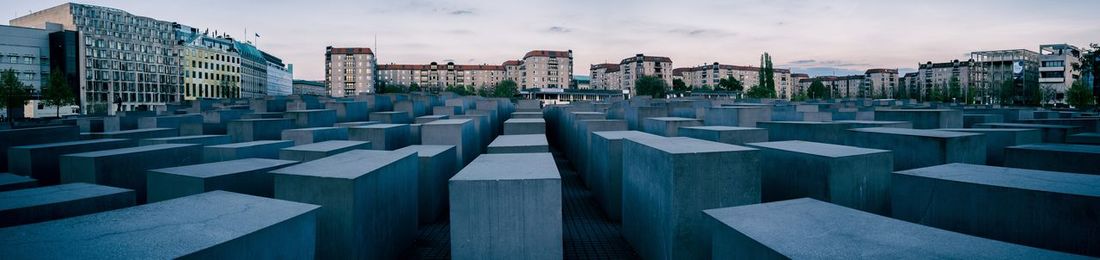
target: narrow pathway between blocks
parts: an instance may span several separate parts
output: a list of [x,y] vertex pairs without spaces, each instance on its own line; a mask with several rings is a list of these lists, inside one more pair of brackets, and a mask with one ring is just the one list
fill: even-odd
[[[637,259],[638,257],[621,235],[620,226],[607,218],[599,207],[590,190],[584,186],[568,160],[558,150],[551,148],[562,179],[563,213],[563,242],[565,259]],[[406,259],[450,259],[449,228],[449,218],[442,215],[437,222],[420,228],[417,240],[411,249],[406,252]]]

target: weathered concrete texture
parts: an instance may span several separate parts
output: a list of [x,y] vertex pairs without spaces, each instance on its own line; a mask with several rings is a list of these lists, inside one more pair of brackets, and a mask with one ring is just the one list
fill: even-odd
[[232,142],[230,136],[226,135],[190,135],[186,136],[168,137],[143,139],[139,140],[139,145],[144,145],[167,144],[171,143],[188,144],[198,144],[204,146],[224,144]]
[[17,146],[47,143],[62,142],[79,140],[81,136],[78,127],[71,125],[64,125],[60,126],[56,126],[16,129],[0,130],[0,172],[8,171],[8,151],[10,147]]
[[1074,259],[1078,256],[986,239],[924,226],[872,214],[808,198],[744,206],[705,210],[704,214],[714,223],[711,259],[925,259],[929,258],[946,259]]
[[371,149],[372,143],[368,141],[353,141],[333,140],[279,149],[279,159],[283,160],[306,161],[311,161],[353,150],[360,149]]
[[203,134],[212,134],[223,135],[228,133],[227,126],[230,121],[242,119],[243,115],[252,111],[247,110],[226,109],[203,111],[201,114],[203,118]]
[[1030,129],[1039,129],[1042,133],[1043,142],[1050,143],[1064,143],[1067,136],[1071,135],[1078,132],[1078,127],[1074,126],[1060,125],[1038,124],[1003,123],[984,123],[974,125],[975,128],[1007,128]]
[[285,118],[285,112],[253,112],[255,113],[250,113],[242,115],[240,119],[272,119]]
[[546,123],[544,119],[540,118],[525,118],[521,119],[517,118],[513,118],[504,122],[503,127],[503,134],[506,135],[538,134],[546,134]]
[[158,112],[154,111],[120,111],[115,113],[119,118],[119,130],[129,130],[138,129],[138,120],[143,117],[153,117],[158,115]]
[[473,129],[474,129],[476,145],[474,146],[475,154],[479,154],[483,153],[483,149],[491,142],[494,135],[490,118],[490,116],[486,114],[465,114],[467,115],[454,116],[453,119],[469,119],[473,121]]
[[980,133],[985,135],[986,145],[987,165],[1000,166],[1004,165],[1005,157],[1005,148],[1012,146],[1037,143],[1042,143],[1042,133],[1037,129],[990,128],[955,128],[953,129],[935,129],[942,131]]
[[1005,167],[1067,172],[1100,175],[1100,146],[1094,145],[1068,144],[1039,143],[1005,147]]
[[202,159],[202,146],[191,144],[162,144],[158,145],[141,146],[62,155],[60,159],[60,183],[84,182],[130,189],[134,190],[137,194],[138,203],[144,204],[146,196],[146,170],[201,163]]
[[622,178],[624,162],[622,148],[623,140],[627,138],[661,138],[658,136],[638,131],[604,131],[600,132],[593,132],[591,136],[590,162],[585,175],[586,181],[606,215],[613,221],[621,221],[622,209]]
[[703,120],[704,125],[709,126],[728,126],[751,127],[756,127],[756,122],[771,121],[771,110],[765,107],[751,106],[738,107],[732,106],[724,106],[722,107],[713,107],[707,108]]
[[72,120],[79,128],[81,132],[105,132],[118,131],[122,130],[119,117],[86,117],[82,118],[77,118]]
[[963,128],[963,113],[961,110],[941,109],[880,109],[875,112],[875,120],[882,121],[908,121],[913,123],[913,129],[957,128]]
[[623,162],[622,220],[623,236],[637,251],[644,259],[703,259],[710,250],[710,231],[700,210],[759,203],[761,182],[760,152],[756,149],[683,137],[672,138],[627,138],[623,143],[623,158],[631,158]]
[[1033,124],[1067,125],[1072,126],[1077,126],[1079,132],[1095,132],[1100,131],[1100,118],[1059,118],[1037,119],[1028,119],[1020,120],[1020,123]]
[[418,124],[422,124],[438,120],[446,119],[450,119],[448,115],[426,115],[424,116],[416,117],[414,121],[414,123]]
[[364,101],[337,101],[335,102],[329,102],[325,103],[325,108],[328,109],[334,110],[336,114],[336,121],[341,122],[368,121],[368,116],[371,111],[368,103]]
[[138,120],[138,126],[140,129],[157,128],[173,128],[178,130],[178,135],[182,136],[189,135],[203,135],[203,117],[199,114],[185,114],[183,115],[162,116],[152,117],[143,117]]
[[421,137],[422,125],[424,124],[409,124],[409,130],[410,128],[408,139],[408,145],[421,145]]
[[465,116],[470,116],[483,115],[488,116],[489,120],[490,132],[489,131],[490,136],[500,135],[502,132],[502,127],[503,121],[498,111],[492,110],[488,111],[484,110],[479,110],[475,109],[466,111]]
[[348,140],[349,132],[348,128],[340,127],[315,127],[311,128],[300,128],[283,130],[281,134],[281,140],[293,140],[295,145],[301,145],[332,140]]
[[382,123],[391,124],[407,124],[412,123],[412,118],[408,113],[395,111],[389,111],[387,112],[374,112],[370,113],[369,118],[372,121],[378,121]]
[[654,118],[646,118],[643,122],[643,131],[651,134],[669,137],[674,137],[678,136],[678,129],[681,127],[702,126],[702,122],[699,120],[691,118],[669,117],[656,117]]
[[717,126],[696,126],[694,127],[681,127],[678,131],[679,136],[688,137],[704,140],[730,144],[741,145],[746,143],[761,142],[768,142],[768,130],[763,128],[747,127]]
[[85,133],[81,134],[83,139],[101,139],[105,138],[114,139],[131,139],[136,140],[141,139],[158,138],[173,137],[178,136],[179,130],[172,128],[146,128],[144,129],[140,129],[126,130],[113,132],[91,133]]
[[889,213],[889,195],[890,179],[893,169],[893,159],[891,151],[802,141],[781,141],[773,142],[750,143],[748,146],[761,149],[763,174],[761,181],[762,201],[768,202],[807,197],[825,201],[860,210],[885,215]]
[[975,124],[990,123],[1004,123],[1004,116],[1000,114],[963,114],[963,128],[973,128]]
[[567,153],[568,157],[580,174],[583,181],[587,182],[590,177],[588,177],[588,167],[590,156],[592,133],[602,131],[627,131],[626,120],[620,120],[595,119],[597,120],[583,120],[577,121],[576,128],[575,138],[563,140],[564,142],[573,142],[572,150]]
[[553,158],[549,153],[534,154],[496,154],[480,156],[450,180],[450,224],[451,254],[454,259],[559,259],[563,258],[561,179]]
[[847,145],[877,149],[892,150],[894,158],[894,170],[904,170],[950,163],[961,163],[984,164],[986,160],[986,139],[983,134],[917,129],[893,128],[859,128],[850,130],[851,137],[847,139]]
[[1081,144],[1085,144],[1100,145],[1100,133],[1082,133],[1078,134],[1071,135],[1066,137],[1066,142],[1068,143]]
[[37,182],[35,179],[25,176],[17,175],[4,172],[6,173],[0,173],[0,192],[14,190],[29,188],[37,187]]
[[768,137],[770,141],[800,140],[823,143],[840,144],[844,144],[848,136],[847,129],[850,129],[849,124],[845,123],[831,122],[815,122],[793,121],[770,121],[766,122],[758,122],[757,126],[768,130]]
[[0,241],[0,251],[9,259],[258,259],[314,259],[317,206],[220,191],[206,193],[168,201],[36,224],[0,229],[0,237],[9,238]]
[[293,119],[295,128],[326,127],[332,127],[336,122],[336,111],[331,109],[315,109],[311,110],[294,110],[288,111],[284,114],[285,118]]
[[398,112],[403,112],[408,114],[409,118],[414,118],[428,114],[429,106],[428,104],[420,101],[414,100],[404,100],[393,103],[394,108],[393,111]]
[[147,182],[148,192],[147,202],[155,202],[193,195],[216,190],[221,190],[264,197],[273,197],[273,179],[269,171],[295,164],[295,161],[255,158],[250,158],[166,168],[148,170]]
[[32,145],[11,147],[8,152],[10,173],[31,177],[38,180],[43,185],[52,185],[60,183],[59,157],[66,154],[115,149],[134,146],[133,141],[128,139],[93,139],[95,140],[75,141]]
[[135,194],[132,190],[85,183],[72,183],[67,184],[0,192],[0,227],[6,227],[40,222],[77,216],[128,207],[135,205]]
[[899,172],[895,173],[892,186],[892,217],[924,225],[1017,244],[1100,257],[1100,222],[1095,214],[1100,211],[1100,176],[965,164],[948,164]]
[[478,140],[478,136],[474,129],[474,121],[469,119],[449,119],[435,121],[422,125],[421,132],[421,143],[424,145],[455,145],[459,161],[456,168],[461,168],[478,156],[477,150]]
[[511,118],[514,119],[518,119],[537,118],[543,118],[543,116],[542,112],[516,112],[511,114]]
[[545,135],[541,134],[524,134],[522,135],[502,135],[495,138],[493,142],[488,145],[487,152],[489,154],[522,153],[549,153],[549,146]]
[[249,108],[254,111],[259,112],[285,112],[286,110],[288,99],[280,98],[273,98],[272,99],[270,95],[268,98],[260,99],[251,99],[249,102]]
[[832,121],[835,123],[844,124],[848,129],[855,128],[880,127],[910,128],[912,128],[912,122],[904,121],[879,121],[857,120],[840,120],[838,121]]
[[371,143],[372,149],[377,150],[395,150],[409,145],[410,135],[410,125],[406,124],[372,124],[372,125],[353,127],[348,128],[348,140],[359,141],[367,141]]
[[418,217],[420,225],[433,223],[447,210],[448,196],[448,180],[458,171],[457,164],[457,152],[454,145],[412,145],[394,151],[397,152],[417,152],[419,158],[418,186]]
[[432,115],[446,115],[448,116],[463,115],[465,110],[462,107],[458,106],[434,106],[432,110]]
[[334,127],[345,127],[343,128],[358,126],[364,126],[368,125],[382,123],[378,121],[357,121],[355,122],[342,122],[334,124]]
[[629,130],[643,131],[643,124],[646,118],[664,117],[668,117],[668,109],[665,107],[654,107],[646,106],[640,107],[626,106],[624,109],[624,117],[627,122]]
[[262,140],[256,141],[209,146],[204,147],[204,162],[212,162],[251,158],[279,159],[279,150],[294,146],[293,141],[287,140]]
[[294,119],[274,118],[268,119],[244,119],[232,121],[227,126],[229,135],[231,136],[233,142],[244,142],[262,140],[280,140],[282,130],[294,128]]
[[349,258],[354,259],[396,259],[401,251],[411,245],[417,233],[418,179],[418,159],[415,152],[355,150],[321,159],[292,166],[273,171],[275,187],[275,198],[323,206],[318,212],[317,229],[317,259]]

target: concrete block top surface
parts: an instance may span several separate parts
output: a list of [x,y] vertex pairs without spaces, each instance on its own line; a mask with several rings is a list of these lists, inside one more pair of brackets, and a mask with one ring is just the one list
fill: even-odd
[[978,133],[968,133],[920,129],[897,128],[873,127],[871,128],[864,128],[848,129],[851,131],[873,133],[879,133],[901,135],[916,136],[942,138],[954,138],[959,137],[978,136],[982,134]]
[[166,149],[169,149],[192,146],[199,146],[196,144],[159,144],[155,145],[141,146],[135,147],[114,149],[79,153],[65,155],[65,156],[82,157],[98,157],[115,155],[137,153]]
[[693,138],[683,137],[660,137],[656,138],[627,138],[627,139],[649,147],[663,151],[670,154],[692,154],[697,153],[726,152],[750,151],[758,149],[723,143],[702,140]]
[[472,162],[449,180],[454,181],[475,181],[498,180],[524,180],[547,179],[560,179],[560,175],[558,172],[553,156],[549,153],[525,153],[523,154],[484,154],[479,156]]
[[834,123],[839,123],[862,124],[881,124],[883,125],[896,124],[911,123],[907,121],[887,121],[865,120],[838,120],[836,121],[831,121]]
[[36,180],[32,178],[25,176],[13,174],[12,173],[2,172],[0,175],[0,185],[19,183],[36,182]]
[[317,209],[320,206],[220,191],[213,191],[186,197],[128,208],[40,223],[0,229],[0,237],[9,238],[0,241],[0,252],[14,259],[34,258],[43,259],[163,259],[176,258],[233,240]]
[[1003,127],[1026,128],[1054,128],[1069,129],[1080,128],[1076,126],[1063,125],[1051,124],[1037,124],[1015,123],[981,123],[974,126],[992,126]]
[[203,178],[215,177],[230,174],[264,169],[289,165],[297,163],[297,161],[256,158],[241,159],[209,163],[191,165],[151,170],[159,172],[192,177]]
[[330,178],[353,179],[374,171],[409,156],[413,155],[413,151],[401,151],[354,150],[350,151],[303,163],[272,171],[271,173],[280,174]]
[[600,131],[598,132],[593,132],[593,134],[598,135],[606,139],[613,140],[623,139],[628,138],[663,138],[663,137],[639,131]]
[[513,118],[505,121],[505,123],[545,123],[545,120],[541,118]]
[[76,145],[82,145],[102,143],[108,143],[122,141],[129,139],[107,138],[105,139],[97,139],[77,141],[73,141],[52,143],[48,143],[11,147],[14,149],[30,149],[43,148],[60,147]]
[[336,111],[333,109],[309,109],[305,110],[291,110],[285,112],[287,113],[311,113],[327,111]]
[[307,131],[305,132],[312,131],[335,130],[343,129],[342,127],[311,127],[307,128],[301,128],[287,129],[283,131]]
[[548,145],[548,142],[546,136],[542,134],[522,134],[518,135],[499,135],[488,145],[494,147],[502,147],[525,146]]
[[838,125],[843,124],[838,122],[830,122],[810,121],[761,121],[757,124],[777,124],[800,125]]
[[958,110],[950,109],[879,109],[875,111],[884,112],[943,112],[952,111],[956,111]]
[[191,135],[187,136],[164,137],[158,138],[148,138],[144,140],[166,141],[188,140],[195,139],[211,138],[227,136],[228,135]]
[[368,142],[362,141],[331,140],[327,141],[314,143],[284,148],[282,148],[287,150],[304,151],[312,151],[325,152],[329,151],[336,150],[348,147],[361,145]]
[[393,151],[398,152],[417,152],[419,157],[433,157],[444,152],[450,151],[454,150],[456,146],[452,145],[411,145]]
[[671,122],[690,121],[698,121],[698,119],[693,118],[673,117],[650,117],[652,118],[647,118],[647,120],[651,120],[662,121]]
[[1019,189],[1032,190],[1076,195],[1100,198],[1100,176],[1094,175],[1024,169],[979,165],[955,163],[895,172],[898,174],[946,180],[950,181]]
[[[1008,147],[1010,148],[1035,150],[1063,152],[1084,153],[1100,155],[1100,146],[1096,145],[1074,144],[1041,143],[1035,144],[1028,144]],[[1081,163],[1091,163],[1095,164],[1100,162],[1078,162]]]
[[704,210],[705,213],[725,226],[732,228],[754,241],[788,258],[797,259],[1010,259],[1074,258],[1074,255],[1039,249],[971,236],[884,217],[808,198],[736,207]]
[[571,112],[572,114],[577,115],[604,115],[607,113],[599,112]]
[[941,128],[939,129],[929,129],[932,130],[943,131],[966,132],[982,133],[985,132],[1025,132],[1038,131],[1038,129],[1022,128]]
[[254,141],[235,143],[208,146],[206,147],[221,148],[237,148],[254,146],[263,145],[275,144],[280,143],[288,143],[293,144],[293,140],[262,140],[258,141]]
[[789,141],[763,142],[746,144],[750,146],[801,153],[836,158],[852,156],[891,152],[887,150],[873,149],[858,147],[812,142],[795,140]]
[[234,120],[232,121],[252,122],[276,121],[293,121],[293,119],[287,118],[253,118],[251,119],[240,119]]
[[369,125],[361,126],[350,127],[353,128],[358,128],[377,129],[393,128],[397,127],[408,126],[408,124],[373,124]]
[[422,124],[425,125],[442,125],[457,124],[459,125],[464,124],[468,122],[472,122],[472,120],[470,119],[445,119],[441,120],[438,120]]
[[23,189],[4,192],[0,192],[0,211],[37,205],[41,205],[67,201],[82,198],[89,198],[126,192],[130,192],[133,190],[86,183],[70,183],[60,185]]
[[415,118],[422,119],[443,119],[448,117],[448,115],[426,115],[417,117]]
[[747,127],[720,126],[693,126],[689,127],[681,127],[687,129],[694,129],[712,131],[727,131],[750,130],[763,130],[763,128]]

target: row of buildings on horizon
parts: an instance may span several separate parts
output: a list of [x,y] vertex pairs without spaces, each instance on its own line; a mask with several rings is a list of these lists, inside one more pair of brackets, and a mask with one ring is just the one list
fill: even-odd
[[[170,103],[201,98],[258,97],[269,95],[287,95],[292,94],[293,66],[285,63],[278,57],[260,49],[250,42],[213,30],[196,28],[179,23],[134,15],[122,10],[100,6],[72,3],[66,3],[13,19],[9,22],[10,26],[0,26],[0,70],[13,69],[22,82],[37,92],[47,84],[51,73],[57,72],[62,74],[77,98],[78,108],[61,113],[110,114],[115,112],[143,109],[157,110]],[[41,117],[35,113],[50,113],[44,116],[56,116],[53,109],[43,109],[37,101],[33,101],[26,111],[28,117]]]

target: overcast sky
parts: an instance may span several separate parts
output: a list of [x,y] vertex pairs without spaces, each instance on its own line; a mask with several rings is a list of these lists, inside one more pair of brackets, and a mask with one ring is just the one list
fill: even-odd
[[[879,0],[827,1],[790,0],[698,1],[687,0],[667,1],[567,0],[535,1],[508,0],[494,1],[407,1],[395,0],[299,1],[279,0],[257,1],[221,0],[90,0],[83,3],[115,7],[135,14],[228,33],[237,37],[259,33],[258,47],[295,65],[296,79],[323,79],[324,46],[374,48],[380,64],[454,61],[463,64],[499,64],[535,49],[574,50],[575,74],[587,76],[590,63],[617,62],[636,53],[671,57],[676,67],[693,66],[717,61],[726,64],[757,66],[761,52],[770,52],[777,67],[819,75],[859,73],[868,68],[897,68],[911,71],[918,63],[965,59],[969,51],[1004,49],[1037,49],[1041,43],[1068,43],[1086,47],[1088,42],[1100,42],[1100,1],[934,0],[883,1]],[[3,21],[62,3],[45,0],[0,0]]]

